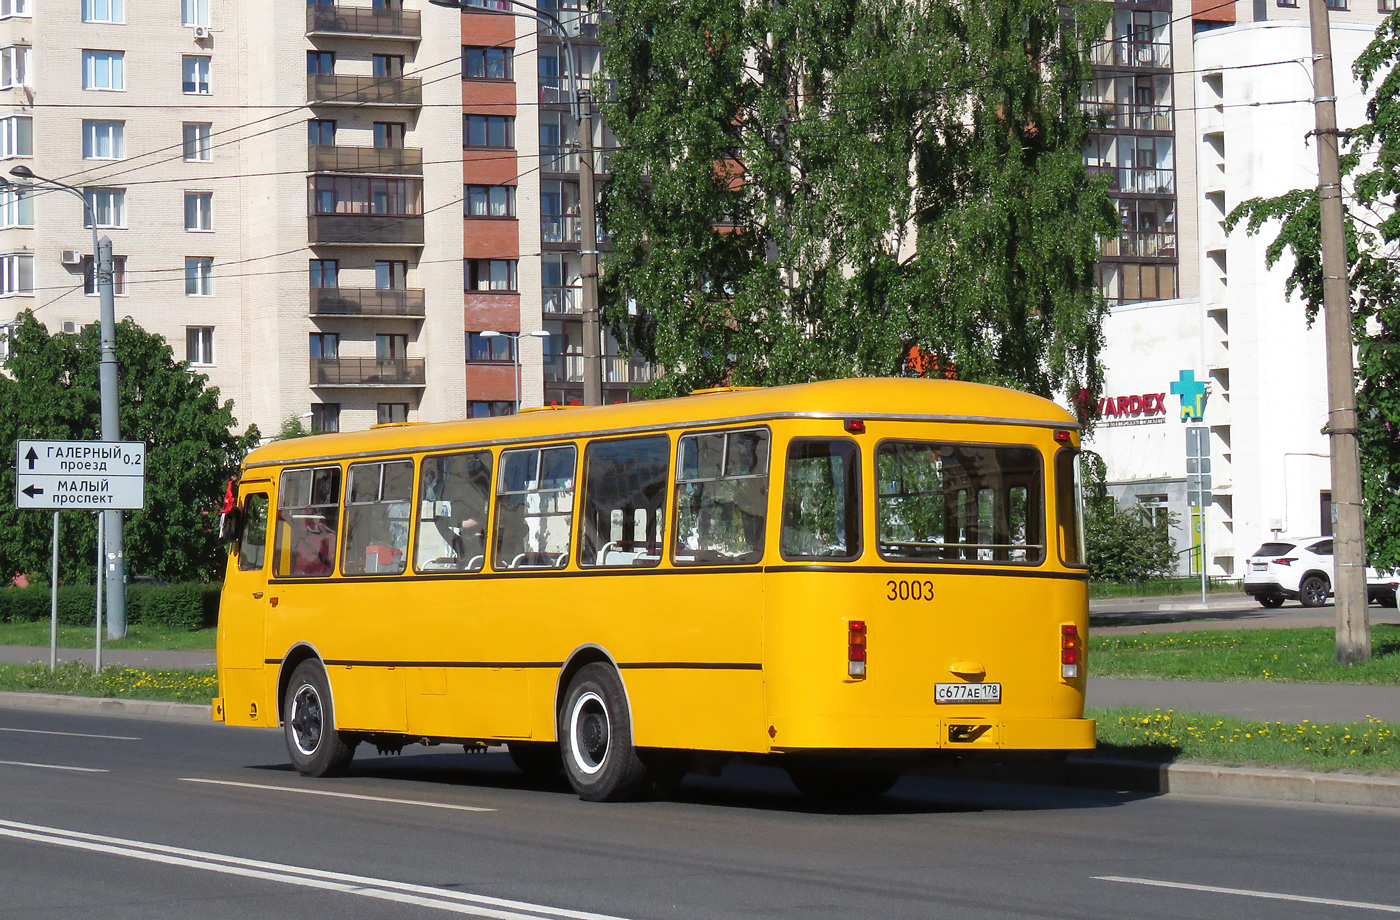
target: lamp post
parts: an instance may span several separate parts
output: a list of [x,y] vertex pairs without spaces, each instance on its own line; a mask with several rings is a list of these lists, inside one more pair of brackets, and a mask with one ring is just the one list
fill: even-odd
[[519,354],[519,340],[523,337],[548,339],[552,333],[544,330],[535,330],[528,332],[515,333],[487,330],[478,334],[483,338],[489,339],[500,338],[506,338],[511,341],[513,358],[514,404],[514,410],[517,415],[520,409],[520,384],[521,368]]
[[[10,169],[10,175],[35,183],[40,187],[68,192],[79,198],[92,231],[94,275],[100,302],[100,347],[99,376],[101,439],[106,442],[120,441],[118,406],[118,378],[115,348],[115,316],[111,244],[110,237],[98,239],[96,214],[89,199],[80,189],[62,182],[37,175],[28,167],[20,165]],[[117,510],[102,511],[107,551],[107,564],[105,570],[108,634],[113,639],[124,638],[126,631],[125,571],[122,512]]]
[[512,6],[509,10],[487,9],[471,6],[464,0],[429,0],[431,4],[462,11],[471,10],[484,13],[504,13],[545,23],[553,28],[565,45],[571,109],[578,126],[579,154],[577,169],[580,196],[582,308],[585,405],[602,405],[602,362],[598,283],[599,279],[593,148],[592,102],[588,95],[579,91],[573,44],[561,21],[551,13],[519,0],[498,0]]

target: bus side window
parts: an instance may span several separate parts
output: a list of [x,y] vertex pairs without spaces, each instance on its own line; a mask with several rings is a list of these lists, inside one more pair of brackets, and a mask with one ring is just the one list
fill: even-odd
[[421,464],[419,500],[419,518],[415,547],[415,572],[463,571],[476,573],[483,568],[491,476],[491,456],[489,451],[483,451],[426,457]]
[[798,440],[789,444],[786,465],[781,549],[784,558],[852,559],[860,555],[859,459],[856,445],[849,439],[835,440]]
[[255,571],[263,569],[266,547],[268,512],[268,497],[266,493],[252,493],[245,498],[243,510],[244,520],[238,551],[238,566],[241,571]]
[[654,566],[660,562],[670,447],[669,439],[663,435],[592,443],[585,450],[583,506],[579,560],[581,566]]
[[348,575],[371,574],[400,574],[406,569],[413,473],[413,463],[408,460],[352,464],[349,469],[349,483],[346,507],[342,572]]
[[310,469],[288,470],[282,474],[278,491],[276,529],[274,541],[274,575],[278,577],[314,577],[331,575],[334,570],[336,550],[336,531],[339,519],[339,500],[341,471],[338,466]]
[[1061,450],[1055,456],[1055,483],[1058,530],[1061,561],[1068,566],[1085,566],[1082,508],[1082,487],[1079,452],[1071,450]]
[[571,537],[576,449],[573,445],[502,451],[496,496],[493,548],[493,568],[500,570],[560,568],[567,564]]
[[769,435],[766,428],[684,435],[679,442],[676,499],[676,538],[673,559],[677,565],[716,564],[749,564],[759,561],[763,555],[767,497]]

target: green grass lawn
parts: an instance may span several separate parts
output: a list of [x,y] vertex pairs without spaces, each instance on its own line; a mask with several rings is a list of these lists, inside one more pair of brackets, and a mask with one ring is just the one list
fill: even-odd
[[1346,667],[1335,661],[1335,631],[1329,628],[1258,630],[1209,630],[1169,633],[1090,635],[1088,647],[1088,670],[1092,676],[1211,681],[1263,681],[1400,685],[1400,626],[1377,624],[1372,627],[1373,659]]
[[0,691],[14,691],[94,697],[107,697],[207,704],[217,693],[217,676],[214,670],[147,670],[111,665],[95,676],[90,665],[68,662],[51,673],[46,665],[0,665]]
[[1287,767],[1317,771],[1341,771],[1371,773],[1400,773],[1400,726],[1375,720],[1360,723],[1332,724],[1246,721],[1229,717],[1127,708],[1088,710],[1085,716],[1097,719],[1098,755],[1152,761],[1194,761],[1221,765]]
[[[1099,581],[1091,581],[1089,585],[1089,596],[1094,599],[1107,598],[1142,597],[1199,594],[1200,590],[1200,577],[1184,577],[1182,578],[1158,579],[1141,583],[1123,583]],[[1213,581],[1208,583],[1208,594],[1242,593],[1239,582]]]
[[[126,638],[114,641],[103,636],[103,648],[157,650],[214,650],[216,642],[216,628],[191,630],[168,627],[133,624],[128,627]],[[0,623],[0,645],[30,646],[48,648],[50,641],[50,623],[46,621]],[[59,626],[58,645],[64,648],[94,648],[95,630],[92,626],[79,627]]]

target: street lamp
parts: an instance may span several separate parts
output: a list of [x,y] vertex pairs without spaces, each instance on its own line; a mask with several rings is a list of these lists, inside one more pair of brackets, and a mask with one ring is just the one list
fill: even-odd
[[513,359],[513,376],[515,393],[514,410],[517,415],[520,408],[520,383],[521,369],[519,353],[519,340],[523,337],[529,337],[545,339],[549,338],[551,333],[544,330],[535,330],[528,332],[514,333],[490,330],[479,333],[481,338],[491,339],[501,337],[511,340]]
[[592,106],[587,94],[579,90],[574,49],[566,29],[558,18],[549,12],[519,0],[497,0],[524,11],[488,9],[473,5],[467,0],[429,0],[431,4],[461,11],[471,10],[484,13],[502,13],[546,23],[558,34],[566,49],[571,111],[577,122],[579,145],[577,173],[579,185],[582,274],[582,305],[584,377],[584,405],[602,405],[602,364],[598,282],[599,277],[597,241],[598,237],[595,204],[595,181],[593,157]]
[[[101,437],[104,442],[120,441],[118,406],[118,377],[115,347],[115,316],[111,244],[109,237],[98,240],[96,215],[88,196],[76,187],[37,175],[28,166],[18,165],[9,171],[12,176],[35,183],[41,187],[68,192],[78,197],[83,204],[85,215],[92,229],[93,260],[95,279],[100,301],[100,349],[99,376]],[[123,638],[126,632],[125,569],[121,510],[103,511],[105,536],[110,563],[106,568],[106,594],[109,636],[114,639]]]

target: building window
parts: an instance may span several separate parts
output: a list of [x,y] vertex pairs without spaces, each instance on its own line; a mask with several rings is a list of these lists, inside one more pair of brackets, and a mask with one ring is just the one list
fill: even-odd
[[337,122],[333,120],[313,119],[308,121],[308,146],[334,146]]
[[84,120],[82,124],[83,140],[83,158],[88,159],[120,159],[124,157],[124,121],[115,121]]
[[214,327],[202,326],[191,326],[186,328],[187,363],[191,365],[214,365],[214,353],[213,349]]
[[377,78],[399,78],[403,77],[405,59],[403,55],[372,54],[372,75]]
[[124,90],[124,51],[90,51],[86,50],[82,52],[83,68],[83,89],[94,90]]
[[186,26],[206,26],[210,25],[209,10],[209,0],[182,0],[182,24]]
[[311,259],[309,263],[310,273],[310,287],[315,288],[338,288],[338,260],[330,259]]
[[376,334],[376,359],[381,361],[392,360],[401,360],[407,358],[407,334]]
[[17,45],[0,48],[0,88],[6,88],[28,85],[30,47]]
[[0,228],[34,227],[33,204],[33,190],[12,185],[0,189]]
[[307,75],[331,75],[334,71],[334,52],[326,51],[307,51]]
[[212,257],[185,257],[185,290],[186,296],[212,296]]
[[379,403],[377,407],[378,424],[399,423],[407,422],[408,404],[404,403]]
[[516,274],[517,260],[465,259],[464,268],[466,280],[465,289],[469,291],[517,291]]
[[1385,13],[1395,12],[1397,8],[1397,0],[1378,0],[1378,12]]
[[34,288],[33,275],[33,254],[7,254],[0,256],[0,296],[8,296],[21,295],[32,296]]
[[500,147],[509,148],[514,146],[514,116],[480,115],[464,115],[464,147]]
[[[27,17],[31,15],[30,10],[30,0],[0,0],[0,18],[8,18],[17,16],[22,17]],[[119,3],[121,0],[115,0]]]
[[0,119],[0,157],[33,156],[32,116],[8,116]]
[[463,46],[463,77],[480,79],[513,80],[513,48],[481,47]]
[[511,401],[501,400],[484,401],[479,399],[470,402],[469,417],[478,418],[501,416],[514,415],[514,405]]
[[406,123],[375,122],[373,126],[373,145],[377,148],[402,149],[405,143]]
[[[128,257],[124,255],[114,255],[112,259],[113,291],[115,295],[121,296],[126,294],[125,285],[125,271]],[[94,295],[98,294],[97,278],[94,269],[94,261],[92,256],[86,254],[82,259],[81,269],[84,277],[84,295]]]
[[212,192],[185,192],[185,230],[190,231],[212,231]]
[[311,423],[313,432],[320,433],[334,433],[339,432],[340,404],[312,404],[311,409]]
[[309,354],[312,359],[333,359],[338,358],[339,333],[309,333]]
[[486,337],[477,332],[468,332],[467,337],[467,360],[471,363],[511,363],[514,359],[514,337],[505,335]]
[[387,260],[376,260],[375,265],[375,285],[377,290],[402,290],[407,287],[406,280],[408,265],[407,261]]
[[211,143],[212,123],[183,123],[183,150],[184,160],[188,162],[207,162],[212,160],[212,147]]
[[336,176],[315,176],[309,182],[310,206],[312,214],[373,214],[401,216],[422,214],[422,180],[379,177]]
[[1347,0],[1327,0],[1326,5],[1329,10],[1340,11],[1346,11],[1349,7]]
[[211,60],[210,56],[194,55],[184,55],[182,59],[182,93],[187,94],[210,94],[210,76]]
[[122,228],[126,226],[125,200],[125,189],[105,188],[89,188],[85,192],[91,216],[85,211],[84,220],[84,227],[92,227],[94,219],[98,228]]
[[[82,21],[87,22],[96,22],[119,23],[124,22],[123,0],[82,0]],[[27,3],[27,0],[18,0],[22,3]]]
[[464,217],[514,217],[516,213],[516,188],[512,186],[497,186],[465,185],[464,190]]

